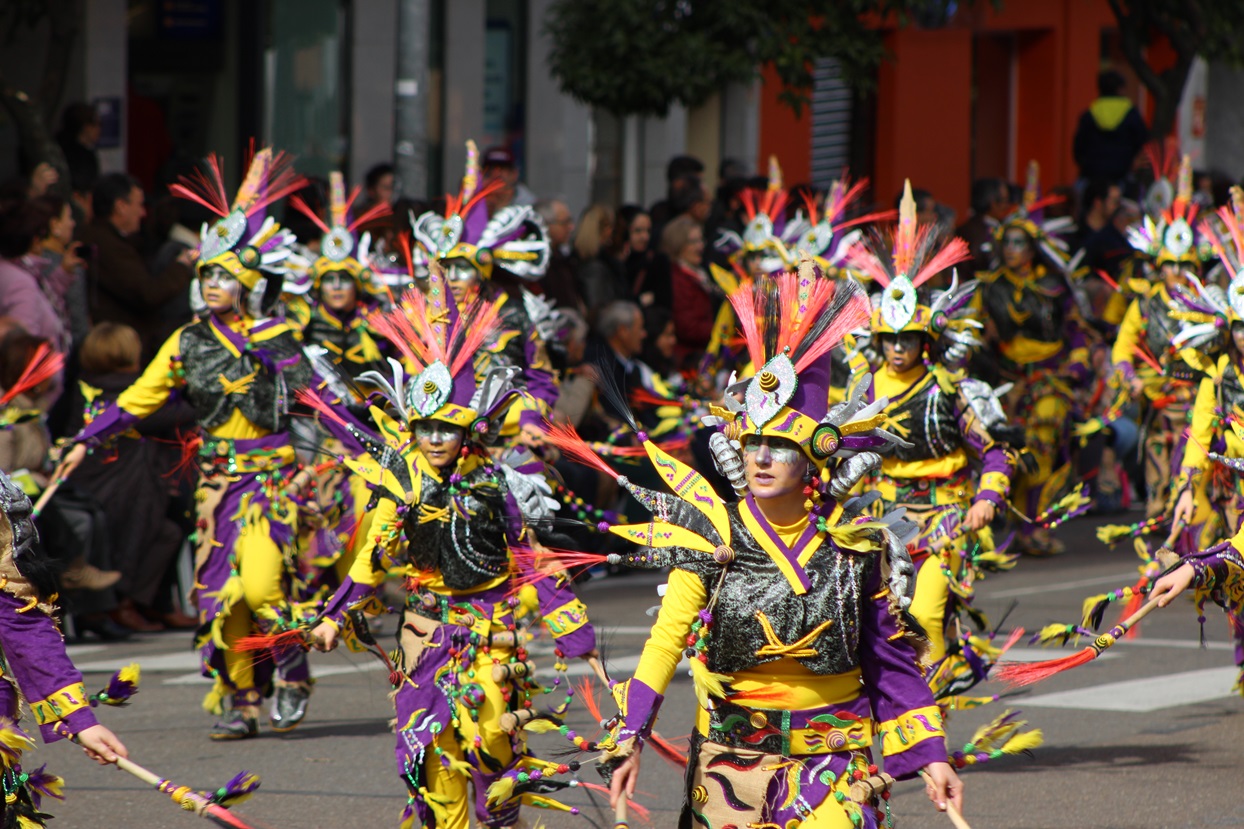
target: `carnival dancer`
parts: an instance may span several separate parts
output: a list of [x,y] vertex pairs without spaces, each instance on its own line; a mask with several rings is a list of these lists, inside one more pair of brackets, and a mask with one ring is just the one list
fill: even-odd
[[[1030,167],[1022,204],[994,232],[1002,253],[1003,267],[976,275],[982,286],[976,293],[986,324],[987,353],[994,356],[998,378],[1013,384],[1006,405],[1012,421],[1023,425],[1025,451],[1032,460],[1013,483],[1012,502],[1021,513],[1031,517],[1047,511],[1071,483],[1070,440],[1072,415],[1075,403],[1070,384],[1080,384],[1090,375],[1086,335],[1079,322],[1073,290],[1067,274],[1066,244],[1055,235],[1070,227],[1070,219],[1042,220],[1042,210],[1058,197],[1038,197],[1039,173],[1034,162]],[[1063,545],[1051,536],[1048,529],[1026,525],[1017,540],[1020,551],[1043,556],[1063,551]]]
[[50,816],[41,810],[44,796],[63,800],[63,781],[43,768],[24,770],[20,764],[21,754],[35,744],[18,725],[21,700],[27,701],[44,743],[57,742],[68,730],[91,758],[105,766],[129,755],[123,743],[94,717],[92,699],[84,687],[82,676],[70,661],[54,616],[58,566],[39,548],[30,499],[7,475],[0,471],[0,645],[6,675],[0,684],[0,825],[19,827],[43,827]]
[[373,269],[370,259],[371,233],[359,233],[361,228],[392,213],[388,204],[376,205],[354,218],[349,213],[360,192],[357,187],[347,195],[342,174],[334,170],[330,175],[329,223],[325,221],[298,196],[291,197],[290,204],[323,231],[318,257],[310,265],[312,308],[310,318],[303,330],[303,339],[309,345],[317,345],[328,351],[328,358],[353,379],[366,370],[384,369],[384,345],[366,325],[367,311],[384,303],[388,287]]
[[504,288],[493,279],[496,268],[521,281],[536,281],[545,274],[550,256],[547,232],[538,214],[529,205],[510,205],[489,218],[486,197],[505,183],[497,179],[480,186],[478,151],[473,141],[468,141],[466,169],[459,194],[448,198],[444,215],[431,211],[411,220],[415,242],[415,274],[423,275],[433,259],[443,267],[450,290],[459,302],[469,302],[478,296],[488,303],[503,298],[499,327],[476,354],[476,379],[481,382],[491,368],[511,366],[521,370],[516,381],[522,393],[519,402],[511,408],[502,434],[538,446],[544,436],[540,425],[557,399],[557,385],[543,342],[529,312],[528,292],[517,284]]
[[265,215],[265,207],[302,186],[285,156],[263,149],[254,156],[231,208],[227,201],[217,159],[209,157],[205,173],[172,186],[175,193],[205,205],[223,218],[202,230],[196,286],[205,307],[202,317],[173,333],[138,380],[75,436],[65,462],[70,471],[87,453],[162,407],[176,391],[185,394],[199,415],[199,435],[192,445],[201,475],[196,495],[195,579],[200,628],[196,636],[204,674],[215,681],[203,704],[206,711],[224,715],[209,732],[213,740],[234,740],[257,736],[261,700],[269,691],[274,662],[281,667],[271,719],[276,730],[289,730],[301,720],[312,688],[304,652],[296,647],[256,656],[231,647],[253,630],[296,621],[291,603],[298,507],[287,488],[298,471],[288,429],[295,391],[309,384],[313,373],[295,330],[283,321],[262,316],[280,295],[293,236]]
[[[295,194],[289,203],[323,231],[319,253],[309,267],[311,309],[301,335],[321,385],[342,405],[360,407],[345,382],[367,371],[384,369],[388,344],[367,325],[367,312],[387,304],[391,280],[374,268],[370,257],[371,235],[359,229],[392,213],[388,204],[381,202],[353,218],[350,214],[361,188],[346,193],[343,175],[336,171],[330,173],[328,223]],[[309,599],[322,588],[335,589],[351,565],[354,551],[365,542],[371,517],[366,508],[371,494],[365,481],[352,474],[339,459],[348,453],[360,454],[365,450],[352,442],[348,445],[312,425],[305,428],[308,445],[314,446],[319,456],[305,459],[314,470],[303,470],[306,481],[304,502],[313,507],[301,534],[300,552],[308,594],[300,598]],[[304,432],[303,425],[296,423],[295,428]]]
[[[472,358],[496,332],[500,303],[477,298],[463,303],[460,312],[434,261],[424,290],[410,292],[392,312],[372,318],[416,371],[408,376],[395,361],[391,377],[365,376],[380,387],[398,418],[373,408],[373,418],[388,442],[384,465],[375,460],[350,464],[386,494],[375,513],[370,554],[359,556],[312,635],[324,651],[336,646],[350,610],[367,606],[390,569],[399,568],[406,576],[407,599],[398,636],[397,664],[394,672],[398,771],[410,793],[401,825],[465,829],[473,816],[490,828],[515,825],[521,804],[558,807],[547,795],[565,784],[539,785],[543,772],[560,768],[530,755],[519,725],[530,721],[536,697],[544,691],[532,681],[528,654],[516,637],[514,611],[520,586],[535,581],[543,619],[556,641],[558,660],[595,655],[595,636],[582,603],[575,598],[563,573],[536,573],[533,568],[535,541],[519,505],[545,507],[540,480],[496,462],[482,441],[496,438],[507,407],[518,395],[509,382],[517,369],[495,367],[477,387]],[[487,801],[488,788],[508,772],[531,778],[532,787]]]
[[[1137,295],[1124,317],[1110,355],[1114,370],[1133,398],[1143,403],[1143,469],[1147,495],[1146,518],[1169,517],[1179,491],[1171,486],[1183,463],[1184,437],[1203,370],[1217,361],[1221,350],[1220,331],[1215,328],[1199,354],[1189,354],[1190,345],[1176,347],[1189,323],[1189,315],[1199,310],[1188,277],[1199,277],[1202,260],[1202,240],[1196,229],[1197,205],[1191,200],[1191,159],[1185,154],[1180,164],[1173,200],[1158,215],[1146,215],[1141,225],[1129,228],[1129,243],[1146,257],[1156,271],[1153,282],[1130,286]],[[1185,475],[1178,483],[1182,489],[1190,480]],[[1199,544],[1189,536],[1190,550]],[[1234,525],[1224,529],[1225,534],[1235,531]]]
[[930,638],[930,661],[939,662],[946,654],[946,628],[959,617],[956,606],[970,603],[973,581],[984,566],[994,570],[1014,563],[995,554],[990,525],[1006,504],[1015,467],[1008,445],[1002,437],[1006,424],[992,387],[941,361],[946,346],[970,347],[979,344],[973,329],[981,324],[968,317],[974,282],[937,292],[931,302],[923,302],[918,288],[934,275],[970,257],[967,246],[960,238],[943,244],[933,226],[918,226],[909,182],[900,203],[899,223],[889,243],[879,235],[851,249],[849,265],[870,277],[881,289],[875,301],[870,327],[885,360],[872,378],[871,387],[857,390],[869,401],[886,398],[884,427],[905,441],[889,450],[868,486],[882,496],[873,506],[877,516],[899,507],[921,528],[912,555],[918,571],[912,613]]
[[[822,278],[810,261],[796,273],[761,281],[731,297],[757,372],[741,391],[743,404],[729,394],[708,424],[723,428],[715,448],[743,500],[726,504],[700,474],[644,441],[653,466],[676,495],[646,490],[620,479],[652,513],[651,521],[610,530],[649,549],[616,558],[630,567],[673,567],[658,618],[633,677],[612,687],[621,712],[610,736],[603,741],[614,801],[633,792],[640,760],[672,675],[684,652],[689,655],[698,705],[680,825],[876,827],[879,801],[855,802],[847,794],[854,779],[871,774],[869,748],[880,735],[888,773],[899,778],[927,773],[927,790],[934,803],[962,805],[961,784],[948,763],[940,712],[917,664],[926,644],[907,615],[912,567],[901,540],[845,496],[869,463],[834,465],[842,456],[884,446],[889,439],[873,430],[882,416],[854,400],[829,410],[827,353],[848,330],[866,324],[869,303],[859,287]],[[549,439],[578,458],[592,459],[580,441],[555,431]]]

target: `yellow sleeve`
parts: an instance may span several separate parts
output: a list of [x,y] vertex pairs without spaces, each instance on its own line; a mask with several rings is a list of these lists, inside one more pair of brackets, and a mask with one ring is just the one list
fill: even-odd
[[1189,437],[1181,466],[1189,470],[1204,470],[1208,468],[1208,451],[1214,436],[1215,411],[1217,399],[1216,384],[1212,378],[1202,378],[1191,414]]
[[[358,541],[360,547],[348,574],[355,583],[378,586],[384,581],[388,570],[393,564],[392,557],[396,551],[402,534],[402,520],[397,513],[397,503],[390,498],[382,498],[375,512],[370,531],[365,538],[360,537]],[[372,553],[377,544],[384,548],[382,566],[378,569],[372,566]]]
[[184,387],[185,381],[180,358],[180,341],[181,329],[168,338],[141,376],[117,398],[117,405],[124,411],[140,418],[145,418],[160,409],[167,401],[174,390]]
[[642,651],[634,678],[659,694],[664,694],[682,657],[690,627],[707,603],[707,592],[697,576],[680,569],[672,569],[658,618]]
[[1126,314],[1127,310],[1130,306],[1126,295],[1120,291],[1116,291],[1111,294],[1102,313],[1102,319],[1109,324],[1114,325],[1119,325]]
[[1140,342],[1142,331],[1143,320],[1140,307],[1140,300],[1133,300],[1124,316],[1111,352],[1111,360],[1114,365],[1121,363],[1133,364],[1135,349]]

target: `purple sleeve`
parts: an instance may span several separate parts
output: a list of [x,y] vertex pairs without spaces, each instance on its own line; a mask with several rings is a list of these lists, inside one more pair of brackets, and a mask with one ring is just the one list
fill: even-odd
[[377,588],[354,581],[351,577],[347,576],[326,603],[322,617],[332,621],[341,627],[344,621],[346,612],[361,602],[369,598],[377,593]]
[[106,443],[109,439],[126,431],[142,420],[139,416],[125,410],[114,402],[105,410],[87,425],[71,440],[75,443],[83,443],[92,448],[96,448]]
[[527,393],[551,408],[557,402],[558,390],[555,378],[545,360],[541,358],[542,349],[534,327],[527,333],[524,345],[525,364],[524,377]]
[[[981,459],[982,464],[979,479],[982,483],[998,480],[998,476],[1004,476],[1009,484],[1015,473],[1014,463],[1002,445],[992,441],[987,444],[984,438],[974,429],[965,429],[963,431],[965,441],[971,452]],[[985,500],[992,502],[996,507],[1001,508],[1006,504],[1006,494],[983,485],[973,498],[973,503]],[[963,416],[961,412],[959,423],[963,424]]]
[[[866,595],[872,597],[864,602],[859,654],[865,688],[879,732],[884,731],[882,743],[885,754],[885,771],[897,778],[909,778],[931,762],[947,762],[948,755],[938,707],[918,667],[916,653],[902,638],[896,622],[889,609],[888,590],[879,596],[879,568],[875,568]],[[892,750],[890,746],[900,746],[902,750]]]
[[35,607],[19,613],[26,603],[6,592],[0,592],[0,640],[8,666],[35,715],[43,741],[49,743],[62,739],[54,730],[56,722],[64,722],[69,731],[76,734],[97,723],[88,701],[81,674],[73,665],[66,653],[63,639],[52,618]]

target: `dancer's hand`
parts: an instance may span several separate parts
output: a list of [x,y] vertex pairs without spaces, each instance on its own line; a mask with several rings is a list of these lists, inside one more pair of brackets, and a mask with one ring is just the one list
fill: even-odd
[[933,762],[924,767],[923,774],[926,785],[926,795],[939,811],[946,811],[948,801],[952,803],[961,814],[963,810],[963,786],[962,782],[950,765],[945,762]]
[[313,629],[311,633],[311,638],[315,648],[320,651],[325,652],[330,652],[337,646],[339,638],[339,630],[337,626],[331,622],[327,621],[323,621]]
[[89,757],[102,765],[109,765],[116,762],[118,757],[124,758],[128,757],[128,751],[119,738],[103,725],[97,724],[84,730],[77,735],[77,741],[83,748]]
[[85,444],[78,443],[69,448],[63,449],[55,470],[55,477],[68,478],[87,456],[87,448]]
[[633,797],[638,777],[640,765],[640,753],[637,745],[632,754],[623,761],[613,772],[610,785],[610,807],[616,809],[620,797],[624,796],[628,799]]
[[971,531],[977,531],[989,525],[994,520],[996,513],[996,507],[993,502],[986,499],[981,499],[972,505],[967,512],[963,520],[964,526]]
[[1188,526],[1192,522],[1194,511],[1194,492],[1189,488],[1180,494],[1172,515],[1172,521],[1174,525],[1179,525]]
[[1149,594],[1150,599],[1158,599],[1158,607],[1165,607],[1182,592],[1189,587],[1195,577],[1195,571],[1192,565],[1185,563],[1173,571],[1159,578]]

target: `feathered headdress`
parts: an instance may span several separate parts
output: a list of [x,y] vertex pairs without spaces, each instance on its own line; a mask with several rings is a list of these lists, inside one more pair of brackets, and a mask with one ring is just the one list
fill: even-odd
[[871,222],[892,219],[896,215],[893,210],[875,212],[844,220],[846,214],[867,188],[869,183],[867,177],[853,183],[845,173],[842,179],[833,181],[827,196],[823,212],[819,215],[814,197],[809,193],[802,193],[806,214],[800,213],[788,226],[782,237],[789,250],[808,252],[822,268],[837,268],[846,266],[849,251],[863,235],[858,226]]
[[800,445],[811,460],[821,467],[842,446],[843,434],[832,424],[824,421],[828,413],[829,353],[847,333],[863,324],[868,315],[868,300],[862,289],[853,280],[830,280],[811,260],[804,260],[797,271],[743,286],[728,298],[735,311],[756,374],[743,385],[743,404],[737,412],[714,412],[726,418],[725,430],[732,440],[750,434],[787,438]]
[[848,251],[846,259],[848,267],[869,277],[881,287],[880,299],[872,316],[872,330],[877,333],[895,333],[903,331],[919,331],[938,336],[949,327],[949,315],[962,308],[971,289],[959,290],[956,283],[931,306],[921,305],[917,290],[936,274],[971,257],[967,243],[957,237],[943,244],[934,225],[918,225],[916,218],[916,206],[908,180],[900,204],[898,224],[888,237],[874,232],[868,242],[860,241]]
[[1182,328],[1171,340],[1176,348],[1203,348],[1218,339],[1224,329],[1234,323],[1244,321],[1244,190],[1235,185],[1231,190],[1231,202],[1201,221],[1199,229],[1202,237],[1210,246],[1227,272],[1227,287],[1225,292],[1217,285],[1202,281],[1194,275],[1189,274],[1189,281],[1196,295],[1194,299],[1182,291],[1176,291],[1176,297],[1188,310],[1180,315],[1188,318]]
[[513,205],[500,209],[490,220],[485,200],[487,196],[504,185],[498,180],[481,186],[477,147],[473,141],[467,141],[466,169],[458,196],[448,196],[445,215],[429,212],[411,220],[417,247],[415,254],[416,273],[422,276],[430,260],[464,259],[472,263],[484,278],[489,278],[495,263],[522,280],[534,281],[543,277],[547,269],[550,253],[546,225],[530,205]]
[[[280,226],[265,210],[268,206],[303,187],[306,180],[293,171],[291,157],[265,147],[255,154],[231,206],[228,201],[218,157],[213,154],[207,157],[204,166],[170,186],[170,192],[206,207],[221,218],[213,224],[202,226],[197,267],[199,274],[207,267],[218,265],[230,273],[249,290],[255,290],[267,274],[279,275],[284,279],[295,239],[294,235]],[[297,292],[293,286],[286,286],[286,292]]]
[[1128,229],[1128,240],[1132,247],[1153,259],[1155,264],[1182,263],[1198,264],[1207,258],[1205,249],[1195,229],[1198,206],[1192,199],[1192,171],[1190,157],[1186,154],[1181,157],[1174,183],[1170,180],[1172,159],[1160,160],[1158,151],[1150,147],[1146,150],[1155,175],[1155,181],[1146,204],[1147,211],[1142,221]]
[[322,276],[329,272],[345,272],[355,279],[361,288],[371,294],[383,293],[385,286],[375,279],[370,261],[371,234],[366,232],[357,235],[359,228],[393,213],[389,204],[376,204],[352,220],[350,211],[362,188],[356,186],[347,196],[343,176],[338,170],[330,174],[330,203],[329,224],[325,222],[303,199],[295,195],[290,200],[291,206],[319,227],[323,234],[319,256],[311,266],[312,287],[318,291]]
[[483,389],[476,389],[474,355],[497,329],[500,302],[476,298],[459,307],[445,285],[439,263],[431,264],[426,290],[409,290],[390,311],[374,310],[368,316],[368,323],[397,347],[404,357],[405,364],[389,358],[392,376],[386,377],[375,371],[362,373],[359,379],[376,385],[399,412],[406,422],[424,419],[440,420],[473,430],[488,431],[487,419],[500,404],[503,389],[490,387],[491,373]]
[[740,273],[744,271],[744,260],[752,256],[760,256],[762,273],[771,275],[790,270],[796,262],[793,249],[788,247],[782,235],[787,227],[785,211],[789,196],[784,188],[781,169],[775,156],[770,156],[768,184],[762,193],[746,187],[739,195],[746,219],[742,235],[728,228],[722,228],[714,245]]
[[1063,196],[1055,195],[1040,196],[1040,170],[1038,162],[1031,160],[1028,165],[1026,182],[1021,202],[1012,213],[1003,220],[994,231],[995,241],[1001,244],[1008,229],[1020,229],[1028,235],[1053,266],[1066,273],[1070,265],[1069,246],[1061,236],[1074,228],[1074,220],[1070,217],[1044,219],[1044,209],[1063,200]]

